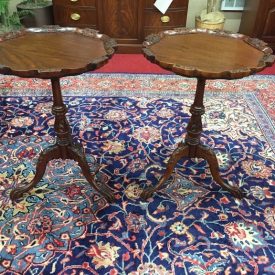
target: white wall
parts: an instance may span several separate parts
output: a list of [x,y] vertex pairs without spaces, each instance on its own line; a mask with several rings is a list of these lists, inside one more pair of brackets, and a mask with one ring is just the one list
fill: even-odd
[[[187,16],[187,22],[186,24],[187,28],[194,28],[195,26],[195,16],[200,15],[201,11],[206,8],[207,4],[207,0],[189,0],[189,4]],[[240,23],[242,14],[242,12],[224,12],[226,19],[224,27],[225,30],[233,31],[234,32],[238,32],[239,30]]]

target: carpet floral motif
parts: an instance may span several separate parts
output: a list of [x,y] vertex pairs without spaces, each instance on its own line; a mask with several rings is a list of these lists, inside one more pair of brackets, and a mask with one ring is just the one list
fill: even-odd
[[184,139],[196,83],[194,79],[181,78],[171,75],[122,75],[86,74],[78,77],[64,78],[62,82],[65,103],[69,108],[68,117],[74,140],[82,143],[90,165],[96,160],[102,167],[96,178],[107,183],[115,193],[116,201],[110,205],[87,183],[76,163],[72,161],[55,160],[50,162],[43,178],[36,187],[14,204],[9,199],[9,192],[19,184],[33,179],[38,154],[46,147],[54,143],[53,118],[51,111],[50,82],[34,79],[21,79],[9,76],[0,78],[0,202],[0,274],[128,274],[133,275],[156,274],[160,275],[181,274],[268,274],[275,274],[275,199],[274,108],[269,108],[269,102],[274,102],[275,78],[270,76],[255,76],[236,81],[208,81],[205,101],[206,113],[203,118],[204,131],[201,140],[214,149],[218,158],[222,178],[231,184],[237,184],[248,196],[240,202],[213,181],[207,163],[201,159],[181,159],[164,188],[147,201],[142,201],[139,196],[143,188],[156,184],[163,173],[170,155],[180,141]]

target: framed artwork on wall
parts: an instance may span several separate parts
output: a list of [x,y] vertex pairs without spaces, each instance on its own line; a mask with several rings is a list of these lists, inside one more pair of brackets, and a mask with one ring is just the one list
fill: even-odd
[[221,10],[224,11],[242,11],[244,9],[245,1],[246,0],[222,0],[221,3]]

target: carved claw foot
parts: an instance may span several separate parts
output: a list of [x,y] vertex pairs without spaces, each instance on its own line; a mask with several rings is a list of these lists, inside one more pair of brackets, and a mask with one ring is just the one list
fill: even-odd
[[152,197],[153,193],[161,189],[169,178],[173,172],[174,169],[177,163],[182,157],[187,156],[188,156],[189,149],[188,145],[187,145],[183,143],[179,143],[178,146],[173,152],[168,161],[167,166],[165,172],[159,181],[156,186],[152,187],[152,186],[147,188],[142,192],[140,196],[143,200],[147,200],[148,198]]
[[146,200],[150,198],[156,190],[156,188],[151,186],[149,187],[142,191],[142,192],[140,196],[143,200]]
[[15,189],[11,191],[10,195],[10,199],[13,201],[14,201],[22,197],[24,193],[28,191],[32,188],[32,184],[28,184],[24,186],[20,186]]
[[224,182],[221,177],[219,171],[219,166],[217,158],[213,150],[207,146],[203,145],[199,145],[197,149],[197,156],[202,158],[206,160],[208,162],[211,173],[214,180],[225,190],[229,192],[235,197],[239,199],[242,199],[245,195],[238,187],[234,186],[232,186]]
[[220,184],[223,189],[231,193],[235,198],[240,199],[244,198],[246,196],[245,192],[244,192],[239,188],[235,186],[232,186],[226,183],[222,183],[224,184]]
[[99,165],[95,164],[94,165],[92,173],[91,171],[82,148],[79,144],[72,144],[68,149],[69,154],[70,158],[78,162],[84,176],[90,185],[98,192],[110,203],[114,202],[115,198],[115,197],[111,189],[103,183],[96,183],[95,178],[95,174],[99,171],[100,167]]
[[35,175],[31,182],[24,185],[19,186],[15,189],[11,191],[10,196],[10,197],[12,201],[18,199],[23,196],[23,193],[27,192],[33,188],[42,178],[45,172],[47,164],[49,161],[57,157],[59,153],[59,149],[57,145],[52,145],[42,151],[39,157],[37,162]]

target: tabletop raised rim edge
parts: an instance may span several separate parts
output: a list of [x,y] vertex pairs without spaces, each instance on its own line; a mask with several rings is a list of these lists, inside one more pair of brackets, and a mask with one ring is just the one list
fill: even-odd
[[29,78],[41,78],[45,79],[56,78],[81,74],[90,71],[94,70],[104,65],[112,56],[114,54],[117,47],[116,40],[104,34],[98,33],[100,31],[89,28],[84,28],[82,29],[74,27],[61,27],[57,25],[49,25],[36,28],[22,28],[19,30],[13,31],[0,35],[0,43],[8,40],[17,38],[26,34],[27,33],[56,33],[60,32],[75,33],[88,37],[102,39],[106,53],[106,55],[94,59],[89,62],[84,66],[76,69],[52,69],[50,68],[45,70],[33,69],[35,70],[18,71],[4,65],[0,63],[0,74],[7,75],[12,75],[20,77]]
[[[236,79],[245,77],[260,71],[266,67],[271,66],[275,61],[275,55],[272,54],[273,52],[271,48],[267,46],[267,43],[257,38],[252,38],[243,34],[236,33],[228,31],[220,30],[216,30],[202,29],[198,28],[190,29],[184,27],[182,28],[176,28],[169,30],[162,31],[158,33],[151,34],[146,37],[144,41],[142,50],[145,57],[153,63],[155,63],[164,68],[174,72],[176,74],[188,77],[193,77],[209,79]],[[204,33],[214,35],[234,38],[241,39],[248,44],[253,47],[263,52],[264,54],[262,58],[259,62],[257,67],[234,69],[236,70],[229,70],[217,73],[211,72],[202,71],[194,67],[188,66],[183,66],[176,64],[170,64],[163,61],[158,60],[155,55],[148,47],[159,42],[162,38],[168,35],[190,34],[194,34],[196,33]]]

